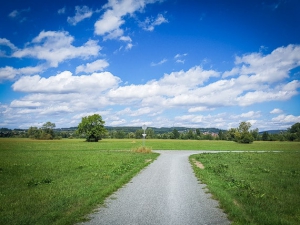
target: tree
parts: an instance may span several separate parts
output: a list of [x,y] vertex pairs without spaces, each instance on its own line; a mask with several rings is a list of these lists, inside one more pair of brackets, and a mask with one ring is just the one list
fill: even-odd
[[36,127],[30,127],[27,132],[28,132],[29,139],[30,138],[35,139],[39,139],[40,137],[40,130]]
[[235,128],[230,128],[227,132],[227,140],[231,141],[235,140],[235,134],[237,133],[237,129]]
[[192,130],[189,130],[187,134],[188,139],[194,139],[194,134]]
[[104,127],[105,121],[103,121],[101,116],[99,114],[96,114],[85,117],[82,117],[82,121],[81,122],[78,126],[77,132],[78,134],[82,134],[86,136],[86,141],[91,142],[97,142],[102,139],[102,136],[104,136],[106,132],[106,130]]
[[291,126],[292,127],[288,129],[288,139],[291,141],[300,141],[300,123],[295,123],[295,124]]
[[173,131],[172,131],[174,139],[178,139],[180,136],[180,134],[178,130],[177,129],[173,129]]
[[263,132],[262,137],[263,142],[264,141],[268,141],[269,139],[269,133],[267,132]]
[[235,141],[241,143],[252,143],[254,139],[249,130],[251,126],[251,123],[249,122],[241,122],[236,130],[235,137]]
[[124,139],[126,135],[126,133],[122,130],[118,130],[117,132],[116,130],[115,138],[120,139]]
[[47,122],[46,123],[45,122],[41,128],[42,132],[40,138],[41,139],[50,140],[48,139],[53,139],[55,135],[53,129],[56,127],[55,123]]
[[136,130],[135,134],[135,138],[138,139],[142,138],[143,136],[141,135],[145,132],[141,129],[137,129],[139,130]]
[[148,128],[146,131],[146,138],[151,139],[155,138],[155,133],[153,129],[152,128]]
[[254,140],[258,141],[260,137],[259,134],[259,129],[257,128],[255,129],[250,131],[251,134]]

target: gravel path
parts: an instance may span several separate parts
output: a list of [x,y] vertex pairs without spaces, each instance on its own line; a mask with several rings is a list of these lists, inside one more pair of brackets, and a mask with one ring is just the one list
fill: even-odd
[[100,208],[96,213],[92,214],[89,222],[83,223],[86,225],[144,225],[178,225],[202,225],[206,224],[221,225],[230,224],[226,216],[218,207],[218,202],[210,198],[211,196],[205,192],[204,185],[199,183],[193,172],[192,168],[188,160],[189,155],[199,153],[202,151],[155,151],[161,154],[157,159],[139,174],[135,177],[126,185],[106,200],[105,207]]

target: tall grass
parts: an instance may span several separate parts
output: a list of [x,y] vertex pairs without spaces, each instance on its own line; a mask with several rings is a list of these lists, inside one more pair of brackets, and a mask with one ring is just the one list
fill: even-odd
[[248,224],[255,225],[300,225],[300,152],[282,152],[280,153],[227,153],[194,155],[190,157],[191,161],[196,160],[200,162],[204,165],[205,169],[201,169],[193,165],[196,176],[200,179],[220,202],[221,206],[229,216],[234,224],[244,225]]

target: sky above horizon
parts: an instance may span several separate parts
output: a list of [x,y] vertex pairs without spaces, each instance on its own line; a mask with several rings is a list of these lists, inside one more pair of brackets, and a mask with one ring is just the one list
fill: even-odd
[[33,125],[39,127],[49,120],[59,128],[77,126],[82,117],[97,113],[101,115],[107,126],[140,126],[145,125],[155,127],[213,127],[223,129],[238,127],[240,122],[247,121],[260,130],[285,129],[300,121],[300,15],[300,0],[232,0],[228,1],[216,0],[74,0],[49,1],[31,0],[25,1],[14,0],[1,2],[0,15],[0,127],[13,128],[28,128]]

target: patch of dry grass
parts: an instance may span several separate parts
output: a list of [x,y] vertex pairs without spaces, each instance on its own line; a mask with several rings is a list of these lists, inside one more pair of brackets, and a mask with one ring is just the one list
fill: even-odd
[[138,153],[152,153],[152,148],[151,147],[139,146],[141,147],[133,148],[132,150],[133,152]]

